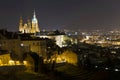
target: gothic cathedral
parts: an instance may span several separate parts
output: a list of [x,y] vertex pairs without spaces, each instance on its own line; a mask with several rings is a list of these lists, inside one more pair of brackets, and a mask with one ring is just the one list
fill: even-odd
[[21,33],[35,33],[40,32],[39,26],[38,25],[38,21],[36,17],[35,11],[34,10],[33,19],[32,17],[32,21],[31,23],[29,19],[28,18],[27,23],[23,24],[23,22],[22,17],[20,17],[19,30]]

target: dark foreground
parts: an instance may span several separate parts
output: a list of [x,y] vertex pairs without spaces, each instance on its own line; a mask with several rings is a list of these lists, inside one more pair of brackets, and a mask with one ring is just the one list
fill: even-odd
[[120,74],[119,70],[118,72],[106,70],[100,69],[86,69],[86,68],[81,66],[77,67],[69,64],[67,64],[57,67],[56,68],[54,71],[50,71],[45,74],[41,73],[28,72],[24,71],[19,72],[13,71],[11,71],[7,73],[0,73],[0,80],[120,80]]

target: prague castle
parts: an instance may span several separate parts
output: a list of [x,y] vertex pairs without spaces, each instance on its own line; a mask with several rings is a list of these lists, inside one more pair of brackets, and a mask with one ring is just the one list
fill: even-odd
[[33,16],[32,20],[31,22],[28,18],[27,23],[23,23],[22,17],[20,17],[19,30],[21,33],[35,33],[40,32],[39,26],[38,25],[38,21],[36,17],[35,10]]
[[[71,42],[71,38],[70,38],[66,35],[65,34],[58,31],[54,31],[42,32],[41,30],[41,33],[38,25],[38,21],[36,17],[35,10],[33,16],[33,17],[31,21],[28,19],[26,23],[23,23],[22,17],[20,17],[19,30],[20,33],[31,33],[28,35],[41,38],[48,38],[56,41],[56,44],[60,47],[66,46],[65,42],[66,40],[70,40]],[[40,34],[35,34],[35,33],[39,33]],[[36,35],[33,35],[34,34]]]

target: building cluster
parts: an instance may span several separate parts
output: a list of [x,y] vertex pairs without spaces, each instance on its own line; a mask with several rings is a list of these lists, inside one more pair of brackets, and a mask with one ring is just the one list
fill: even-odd
[[21,17],[20,19],[19,28],[19,32],[22,34],[27,33],[25,34],[30,34],[30,35],[35,37],[46,38],[53,39],[57,42],[56,43],[59,47],[63,47],[67,45],[65,44],[66,42],[64,41],[68,40],[72,41],[72,39],[63,33],[58,31],[59,30],[53,31],[40,31],[40,27],[39,27],[37,18],[36,17],[35,10],[34,12],[33,17],[30,23],[30,20],[28,19],[27,23],[23,24],[23,21]]
[[[72,44],[77,44],[78,42],[82,42],[90,44],[96,44],[104,47],[109,46],[115,46],[120,47],[120,37],[119,35],[120,33],[116,31],[104,32],[106,33],[96,31],[94,32],[80,32],[82,33],[76,32],[65,32],[67,31],[61,32],[57,30],[55,31],[41,31],[39,26],[38,23],[38,21],[35,12],[34,12],[32,20],[27,20],[27,23],[23,23],[22,17],[20,17],[19,30],[19,32],[10,32],[6,30],[2,29],[0,31],[0,55],[3,55],[3,57],[0,57],[0,64],[13,64],[11,57],[10,56],[12,55],[5,55],[4,57],[4,54],[12,54],[10,53],[17,55],[20,60],[22,60],[22,55],[25,53],[30,52],[34,52],[38,54],[38,55],[44,57],[42,58],[46,58],[47,56],[47,51],[48,47],[47,43],[51,40],[54,40],[57,46],[58,45],[60,47],[65,47]],[[66,60],[63,58],[69,54],[65,55],[62,55],[64,54],[58,56],[58,63],[59,61],[59,60],[66,61],[68,60],[68,62],[70,61],[70,57]],[[6,62],[4,62],[5,56],[9,56]],[[14,57],[16,57],[15,55]],[[19,63],[18,61],[17,63]]]
[[[23,36],[23,34],[13,33],[15,32],[9,32],[5,30],[0,30],[0,55],[11,54],[8,56],[12,55],[10,56],[14,55],[13,58],[17,60],[22,60],[22,56],[23,54],[31,51],[31,52],[35,52],[39,55],[45,57],[46,45],[45,46],[47,39],[35,38],[34,39],[28,35],[27,34]],[[5,58],[0,58],[0,61],[4,61],[2,59],[8,60],[7,59],[7,57],[3,57]],[[9,61],[2,64],[6,64],[9,63],[10,59],[12,60],[13,59],[9,58]],[[15,56],[16,55],[18,56]]]
[[[35,11],[33,17],[33,18],[31,23],[29,19],[28,22],[23,25],[23,21],[21,17],[20,19],[19,28],[19,32],[10,32],[6,30],[2,29],[0,31],[0,55],[9,54],[10,54],[10,55],[6,55],[9,56],[9,59],[3,58],[5,57],[4,55],[1,59],[0,57],[0,62],[2,65],[5,64],[9,64],[9,63],[13,64],[11,56],[12,53],[13,54],[18,56],[13,56],[13,59],[14,57],[20,59],[18,60],[22,60],[23,54],[29,52],[33,52],[39,54],[37,55],[44,57],[42,58],[46,58],[47,54],[46,55],[47,51],[47,47],[48,48],[47,44],[50,40],[54,40],[57,46],[62,47],[67,46],[66,41],[67,40],[73,41],[72,40],[72,39],[62,32],[58,31],[59,30],[53,31],[48,31],[50,32],[44,31],[40,31],[37,18],[36,19]],[[8,60],[5,62],[3,61]],[[6,52],[3,52],[4,51]],[[6,60],[3,60],[4,59]]]
[[120,35],[119,31],[112,31],[100,32],[94,31],[96,32],[81,32],[80,35],[76,35],[79,36],[77,38],[79,42],[84,42],[90,44],[95,44],[100,46],[105,47],[115,46],[120,47],[120,36],[118,35]]

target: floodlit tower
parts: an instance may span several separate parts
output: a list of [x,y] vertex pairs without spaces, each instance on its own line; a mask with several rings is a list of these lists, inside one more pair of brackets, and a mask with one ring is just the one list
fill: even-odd
[[28,33],[32,32],[31,31],[31,23],[29,18],[27,21],[28,27],[27,25]]
[[23,32],[23,21],[21,16],[20,18],[19,27],[19,31],[22,32]]
[[32,21],[32,28],[31,33],[33,33],[40,32],[38,24],[38,21],[36,17],[35,10],[34,13]]

